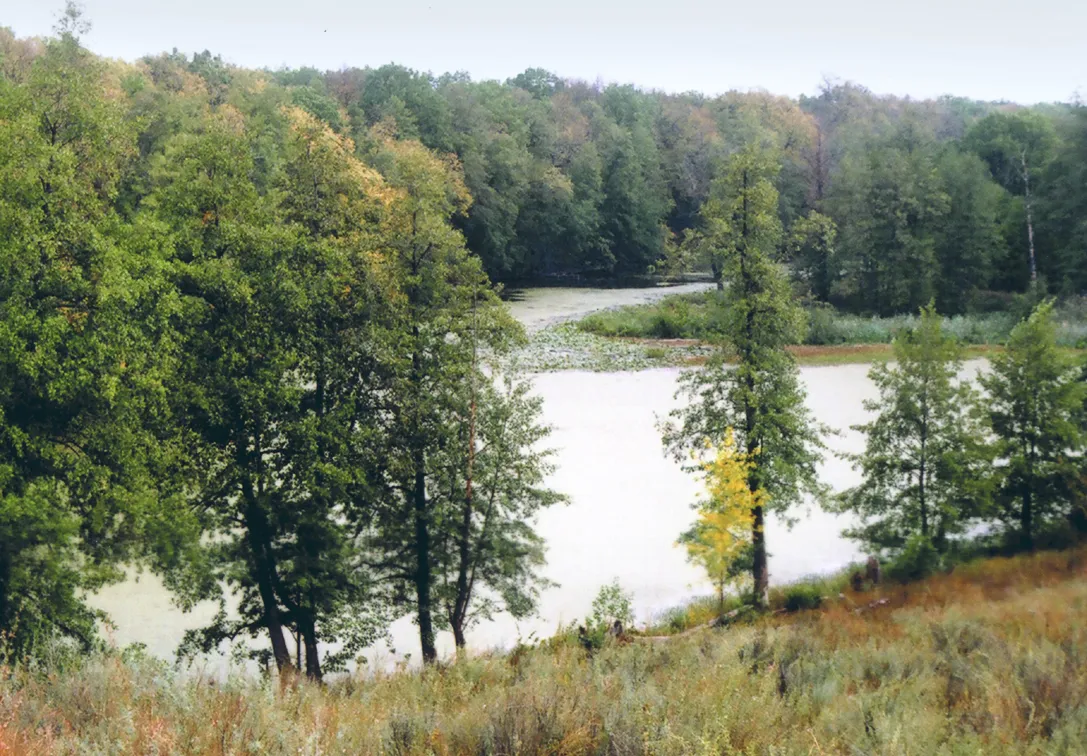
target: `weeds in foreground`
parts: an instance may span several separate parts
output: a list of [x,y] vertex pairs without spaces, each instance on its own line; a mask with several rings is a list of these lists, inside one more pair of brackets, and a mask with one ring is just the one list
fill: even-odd
[[[819,610],[773,615],[751,625],[692,633],[667,641],[608,644],[590,657],[575,643],[558,637],[508,656],[482,656],[430,670],[345,678],[322,688],[308,684],[284,687],[250,678],[212,679],[180,677],[166,664],[142,657],[94,656],[60,670],[0,669],[0,753],[373,754],[855,754],[1081,754],[1087,730],[1087,550],[977,561],[916,584],[884,587],[823,602]],[[864,609],[874,594],[889,600],[873,609]]]

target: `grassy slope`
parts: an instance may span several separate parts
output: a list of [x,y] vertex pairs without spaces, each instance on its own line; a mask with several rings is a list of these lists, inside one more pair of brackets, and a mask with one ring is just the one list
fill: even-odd
[[[751,626],[699,631],[665,641],[636,640],[607,647],[590,658],[574,643],[561,639],[505,656],[483,656],[434,670],[336,682],[324,688],[302,685],[279,692],[274,684],[239,678],[224,684],[177,680],[168,669],[152,662],[123,662],[119,657],[95,657],[60,675],[5,669],[0,689],[0,754],[102,753],[283,754],[352,753],[447,754],[732,754],[1081,754],[1087,728],[1087,550],[975,562],[921,583],[837,598],[821,610],[768,617]],[[879,597],[890,600],[884,606],[857,612]]]

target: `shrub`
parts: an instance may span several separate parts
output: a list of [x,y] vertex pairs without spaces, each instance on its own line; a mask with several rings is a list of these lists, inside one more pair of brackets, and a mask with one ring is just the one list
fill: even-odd
[[833,307],[817,305],[808,310],[808,316],[807,329],[804,343],[814,345],[830,345],[842,343],[841,335],[836,326],[836,313]]
[[[672,339],[680,338],[712,340],[724,334],[726,315],[721,293],[710,291],[696,294],[674,295],[649,304],[627,306],[588,315],[576,324],[577,329],[603,336]],[[824,302],[807,305],[807,327],[803,343],[807,345],[823,346],[890,343],[900,329],[917,326],[916,313],[879,317],[845,313]],[[1003,343],[1035,297],[1020,295],[1011,299],[1006,296],[986,299],[977,310],[944,318],[943,328],[967,345],[994,345]],[[1083,348],[1087,343],[1087,298],[1073,297],[1063,300],[1055,312],[1059,346]]]
[[616,577],[612,583],[601,587],[591,606],[591,614],[586,623],[593,627],[606,627],[617,621],[621,622],[625,628],[630,626],[634,619],[632,594],[623,590]]
[[823,598],[820,585],[808,583],[799,583],[787,587],[784,596],[784,607],[786,611],[792,612],[815,609],[821,605]]
[[914,535],[906,543],[902,550],[886,569],[886,573],[891,579],[902,582],[919,580],[929,576],[940,570],[942,566],[942,561],[940,555],[928,537],[920,535]]

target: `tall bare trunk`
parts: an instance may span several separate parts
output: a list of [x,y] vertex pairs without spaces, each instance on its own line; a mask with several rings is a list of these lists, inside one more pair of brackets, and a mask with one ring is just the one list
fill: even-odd
[[1033,485],[1035,481],[1034,473],[1035,469],[1034,463],[1036,450],[1032,443],[1028,453],[1028,460],[1029,464],[1027,482],[1023,490],[1020,515],[1021,543],[1023,548],[1032,551],[1034,550],[1033,528]]
[[[414,476],[412,498],[414,523],[415,569],[414,579],[417,603],[417,619],[420,635],[421,650],[424,663],[431,664],[437,660],[432,613],[432,581],[430,515],[426,487],[426,454],[420,419],[416,418],[412,441],[414,448],[412,458]],[[415,350],[412,356],[412,381],[417,395],[415,399],[417,408],[420,400],[418,395],[422,390],[422,357],[419,351],[420,330],[418,326],[413,326]]]
[[430,534],[428,518],[425,478],[425,453],[419,449],[415,454],[414,518],[416,560],[415,583],[417,603],[417,619],[419,627],[422,656],[424,663],[431,664],[437,659],[432,616],[430,545]]
[[769,582],[768,561],[765,538],[765,518],[763,506],[757,506],[753,511],[753,571],[754,593],[757,605],[765,609],[769,604],[768,586]]
[[[321,668],[315,626],[311,618],[300,623],[300,632],[303,638],[305,647],[305,663],[306,675],[311,681],[320,682],[323,676]],[[301,659],[298,664],[301,665]]]
[[277,669],[281,673],[293,669],[290,654],[283,631],[283,625],[275,592],[272,573],[273,567],[269,549],[269,540],[264,516],[258,505],[253,504],[248,507],[246,518],[246,529],[248,541],[254,562],[254,570],[259,595],[261,599],[265,625],[269,633]]
[[1030,183],[1030,173],[1025,150],[1021,154],[1021,168],[1024,185],[1024,193],[1028,238],[1028,243],[1030,274],[1032,285],[1036,283],[1037,277],[1033,224],[1033,204]]
[[455,600],[451,620],[455,643],[458,655],[462,654],[466,646],[464,630],[471,598],[471,589],[469,577],[471,526],[474,505],[473,478],[476,438],[477,404],[476,387],[477,353],[476,330],[477,323],[476,302],[473,301],[473,337],[470,383],[469,432],[467,452],[466,477],[464,504],[458,537],[458,569]]
[[1029,488],[1023,492],[1022,503],[1022,508],[1020,514],[1021,540],[1023,548],[1033,551],[1034,547],[1033,532],[1033,509],[1032,494]]

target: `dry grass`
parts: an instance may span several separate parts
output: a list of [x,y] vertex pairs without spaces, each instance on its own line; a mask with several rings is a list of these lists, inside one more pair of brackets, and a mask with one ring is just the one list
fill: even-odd
[[[1087,734],[1087,550],[974,562],[920,583],[857,594],[848,591],[819,610],[765,618],[754,625],[693,633],[665,642],[610,645],[590,658],[576,644],[560,638],[505,656],[475,658],[438,669],[341,680],[323,688],[303,684],[286,688],[252,679],[180,679],[162,664],[149,661],[127,663],[115,656],[91,658],[59,673],[5,669],[0,687],[0,754],[106,753],[288,754],[1081,754]],[[866,610],[879,597],[889,603]]]

